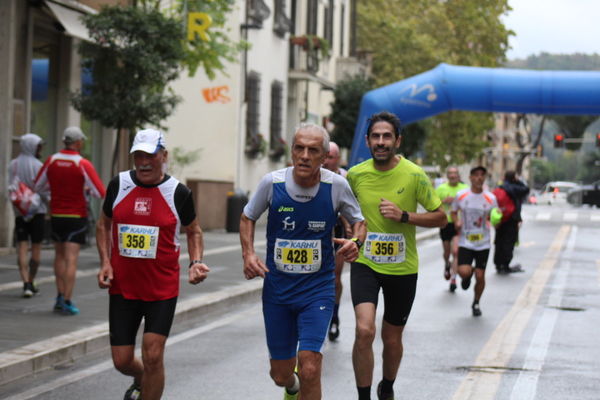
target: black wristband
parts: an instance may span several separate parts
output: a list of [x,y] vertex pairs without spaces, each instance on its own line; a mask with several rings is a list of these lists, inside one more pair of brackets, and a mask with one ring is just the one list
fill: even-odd
[[192,260],[189,265],[188,268],[190,268],[195,264],[200,264],[204,262],[200,259],[195,259],[197,260]]

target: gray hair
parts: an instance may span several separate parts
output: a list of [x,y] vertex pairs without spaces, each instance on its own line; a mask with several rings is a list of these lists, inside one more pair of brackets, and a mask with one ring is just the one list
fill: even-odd
[[323,137],[323,149],[325,153],[328,153],[330,148],[330,138],[329,134],[326,129],[321,126],[311,123],[302,123],[295,129],[292,143],[292,147],[294,144],[296,139],[296,135],[301,131],[308,131],[313,130],[317,131],[321,133]]

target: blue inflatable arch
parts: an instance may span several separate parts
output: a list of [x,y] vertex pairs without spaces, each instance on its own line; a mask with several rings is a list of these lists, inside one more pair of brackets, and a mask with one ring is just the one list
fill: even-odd
[[362,99],[349,162],[350,167],[371,157],[365,142],[367,120],[371,114],[386,110],[395,113],[406,124],[430,117],[451,110],[529,113],[543,114],[586,115],[600,114],[600,71],[546,71],[456,66],[441,63],[436,68],[415,76],[371,91],[365,94]]

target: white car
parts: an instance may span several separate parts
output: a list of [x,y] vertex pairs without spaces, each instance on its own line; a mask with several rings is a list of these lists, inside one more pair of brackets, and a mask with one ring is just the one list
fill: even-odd
[[576,183],[573,182],[556,181],[552,182],[548,182],[542,189],[537,199],[537,204],[567,204],[567,193],[572,189],[578,186]]

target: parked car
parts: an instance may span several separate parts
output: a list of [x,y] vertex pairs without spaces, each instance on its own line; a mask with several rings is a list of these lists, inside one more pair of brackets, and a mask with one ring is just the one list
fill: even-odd
[[591,184],[578,186],[570,190],[567,195],[567,201],[571,204],[579,205],[582,204],[595,205],[596,207],[600,207],[600,180]]
[[566,204],[567,200],[567,195],[570,190],[575,188],[579,185],[573,182],[553,181],[555,182],[548,182],[542,189],[537,199],[538,204]]

